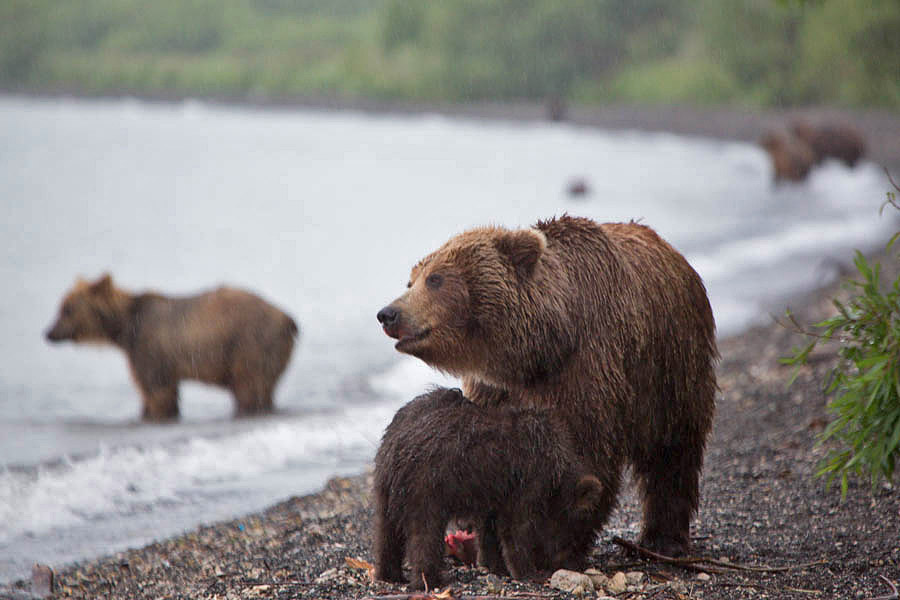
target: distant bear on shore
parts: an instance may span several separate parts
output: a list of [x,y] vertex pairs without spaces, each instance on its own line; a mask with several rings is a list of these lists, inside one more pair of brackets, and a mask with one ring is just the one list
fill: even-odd
[[809,174],[815,162],[815,154],[807,142],[788,132],[780,131],[769,131],[764,134],[760,140],[760,144],[770,156],[773,169],[773,178],[776,183],[783,181],[799,182],[805,180]]
[[811,123],[803,119],[797,119],[792,122],[790,128],[794,135],[809,145],[813,152],[815,163],[820,163],[829,158],[837,159],[849,167],[853,168],[865,153],[865,143],[863,135],[854,127],[845,123],[831,122]]
[[[604,518],[599,509],[604,485],[592,472],[591,466],[576,453],[567,422],[554,412],[480,407],[466,400],[459,390],[437,389],[418,397],[399,410],[386,430],[376,456],[374,478],[376,579],[403,582],[402,562],[407,557],[411,568],[410,584],[417,588],[439,586],[444,553],[444,530],[451,518],[464,517],[478,523],[495,518],[498,540],[486,540],[479,526],[479,561],[495,572],[507,573],[518,579],[542,570],[561,568],[581,568]],[[617,466],[612,464],[610,478],[615,481]]]
[[[409,354],[443,371],[461,377],[465,396],[478,405],[554,410],[572,426],[577,453],[587,460],[593,474],[603,481],[600,515],[603,523],[616,502],[623,465],[631,464],[645,503],[641,544],[667,555],[683,554],[689,548],[690,519],[698,507],[700,473],[715,406],[717,353],[713,315],[702,280],[683,257],[650,228],[634,223],[596,223],[588,219],[566,216],[538,222],[532,229],[511,230],[499,227],[476,228],[454,237],[413,266],[406,292],[376,315],[398,351]],[[489,520],[482,535],[493,533]]]
[[230,389],[235,397],[237,415],[246,415],[269,411],[273,408],[273,391],[290,358],[298,329],[291,317],[260,298],[245,291],[224,287],[191,297],[171,298],[154,293],[131,294],[115,286],[108,274],[91,283],[79,279],[63,299],[57,320],[46,333],[48,341],[103,342],[119,346],[127,356],[131,372],[143,398],[143,418],[147,420],[168,420],[178,417],[178,385],[181,380],[192,379]]

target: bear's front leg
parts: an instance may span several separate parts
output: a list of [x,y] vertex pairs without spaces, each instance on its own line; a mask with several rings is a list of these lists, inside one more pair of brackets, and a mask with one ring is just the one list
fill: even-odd
[[443,581],[441,570],[443,563],[445,545],[443,534],[446,520],[415,519],[408,515],[415,522],[410,524],[410,533],[407,543],[407,557],[411,567],[410,586],[414,589],[433,589],[441,585]]
[[140,391],[143,402],[142,418],[147,421],[165,421],[176,420],[179,416],[178,399],[178,380],[174,369],[157,353],[147,352],[145,348],[129,353],[129,365],[133,377]]
[[142,390],[143,400],[143,407],[142,418],[146,421],[158,421],[156,422],[176,420],[179,416],[178,399],[178,393],[177,386],[168,386],[163,388],[157,388],[147,391]]
[[273,386],[257,379],[261,376],[244,375],[234,381],[231,387],[235,402],[235,415],[240,416],[247,416],[270,412],[273,410]]
[[376,517],[375,534],[375,579],[400,583],[407,581],[403,578],[403,556],[406,551],[406,540],[397,527],[396,523],[392,523],[385,515],[381,514]]

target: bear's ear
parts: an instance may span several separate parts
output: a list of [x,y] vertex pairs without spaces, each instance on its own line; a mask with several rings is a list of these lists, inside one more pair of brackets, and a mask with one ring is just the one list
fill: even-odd
[[495,248],[510,261],[516,272],[519,279],[524,280],[531,276],[537,263],[547,244],[546,237],[542,232],[532,229],[522,229],[524,230],[507,231],[500,234],[494,241]]
[[575,510],[585,513],[590,513],[597,509],[601,504],[603,492],[603,485],[594,475],[586,475],[581,477],[576,485],[575,496]]
[[109,273],[105,273],[96,281],[90,284],[90,291],[95,294],[104,295],[110,295],[113,290],[113,284],[111,276]]

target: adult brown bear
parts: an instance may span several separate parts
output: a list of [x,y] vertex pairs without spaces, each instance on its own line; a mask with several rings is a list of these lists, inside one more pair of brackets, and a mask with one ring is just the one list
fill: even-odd
[[299,328],[290,316],[258,297],[246,291],[225,287],[191,297],[171,298],[154,293],[131,294],[115,286],[108,274],[93,282],[78,280],[62,301],[57,320],[45,334],[49,341],[101,342],[116,345],[124,351],[143,400],[143,418],[149,420],[168,420],[178,417],[178,383],[185,378],[229,388],[234,395],[237,414],[245,415],[272,410],[274,388],[289,360]]
[[[604,487],[601,508],[604,522],[615,503],[624,464],[631,464],[644,498],[642,544],[668,555],[684,554],[689,546],[690,519],[698,507],[700,473],[715,406],[715,324],[703,283],[684,257],[647,227],[634,223],[596,223],[588,219],[565,216],[539,222],[533,229],[477,228],[456,236],[413,266],[406,292],[376,315],[388,335],[397,339],[396,350],[418,357],[435,368],[462,377],[464,395],[477,404],[554,409],[576,424],[579,449],[597,474],[615,473],[614,482]],[[618,465],[601,464],[610,455],[617,457]]]
[[837,122],[821,122],[814,124],[802,119],[797,119],[791,123],[791,130],[795,136],[809,145],[813,152],[815,163],[820,163],[829,158],[837,159],[849,167],[853,168],[865,154],[865,141],[861,132],[849,124]]

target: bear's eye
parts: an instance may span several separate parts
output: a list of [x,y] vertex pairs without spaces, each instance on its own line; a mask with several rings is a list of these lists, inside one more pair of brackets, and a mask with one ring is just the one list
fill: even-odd
[[440,274],[434,273],[427,277],[425,282],[427,287],[433,290],[440,288],[443,282],[443,278]]

